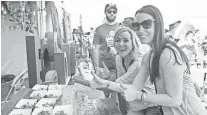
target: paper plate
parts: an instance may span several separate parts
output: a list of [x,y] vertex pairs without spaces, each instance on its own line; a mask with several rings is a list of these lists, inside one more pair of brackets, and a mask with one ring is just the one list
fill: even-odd
[[22,99],[16,104],[15,108],[24,109],[34,108],[35,104],[37,103],[37,99]]
[[53,115],[73,115],[73,105],[71,104],[67,105],[63,105],[55,106],[53,110]]
[[12,110],[9,114],[10,115],[31,115],[32,113],[32,109],[16,109]]
[[48,86],[49,85],[42,85],[36,84],[32,89],[37,91],[38,90],[47,90]]
[[56,98],[44,98],[40,99],[40,100],[35,106],[36,108],[47,107],[53,107],[54,106],[56,102]]
[[48,89],[51,90],[61,90],[67,86],[63,85],[49,85]]
[[48,90],[48,91],[45,96],[45,98],[54,98],[59,99],[62,94],[62,90]]
[[46,95],[47,91],[48,90],[40,90],[38,91],[34,91],[30,94],[30,98],[34,99],[38,99],[38,100],[42,98]]
[[44,107],[40,108],[35,108],[33,112],[32,111],[32,115],[52,115],[53,109],[52,107]]

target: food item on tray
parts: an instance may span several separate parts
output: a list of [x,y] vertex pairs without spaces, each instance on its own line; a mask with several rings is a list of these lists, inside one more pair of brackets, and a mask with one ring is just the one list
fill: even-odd
[[41,108],[35,108],[33,112],[32,111],[32,115],[54,115],[52,114],[53,108],[51,107],[43,107]]
[[41,90],[47,90],[48,86],[49,85],[44,85],[36,84],[32,89],[36,91]]
[[53,84],[55,85],[49,85],[48,89],[51,90],[61,90],[66,86],[64,85],[57,85]]
[[45,96],[47,98],[54,98],[59,99],[62,94],[62,90],[48,90],[48,91]]
[[[54,114],[52,115],[69,115],[66,113],[62,110],[63,111],[58,111]],[[72,115],[72,114],[71,113],[71,115]]]
[[37,99],[22,99],[16,104],[15,108],[24,109],[33,108],[37,102]]
[[117,102],[113,99],[115,98],[106,98],[102,99],[95,99],[94,101],[94,105],[95,103],[96,107],[101,115],[103,114],[104,115],[107,113],[107,114],[111,114],[114,113],[115,114],[116,112],[117,115],[121,114],[118,106],[116,103]]
[[99,115],[99,114],[98,110],[97,110],[95,105],[93,101],[87,98],[89,97],[87,96],[82,95],[80,99],[79,101],[78,99],[78,103],[77,108],[80,115]]
[[73,115],[73,105],[71,104],[67,105],[63,105],[55,106],[53,110],[53,115]]
[[56,98],[44,98],[40,99],[40,101],[34,106],[38,108],[45,107],[50,107],[54,106],[56,102]]
[[32,109],[14,109],[8,114],[11,115],[31,115],[32,113]]
[[48,90],[40,90],[38,91],[33,91],[30,96],[30,98],[34,99],[38,99],[38,100],[42,98],[46,95],[47,91]]

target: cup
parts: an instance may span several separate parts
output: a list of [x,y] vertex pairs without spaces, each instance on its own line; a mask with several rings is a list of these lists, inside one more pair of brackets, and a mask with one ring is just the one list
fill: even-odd
[[108,47],[114,47],[114,36],[115,32],[114,31],[110,31],[108,35],[106,37],[106,42]]

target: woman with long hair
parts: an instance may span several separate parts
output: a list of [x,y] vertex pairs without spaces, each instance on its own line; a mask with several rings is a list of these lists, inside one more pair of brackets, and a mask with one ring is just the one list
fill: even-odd
[[[158,111],[154,104],[145,104],[139,101],[134,101],[129,107],[129,105],[125,100],[121,94],[124,91],[120,84],[131,84],[133,83],[136,76],[138,74],[141,63],[141,62],[143,55],[141,51],[140,53],[140,45],[141,45],[137,36],[135,32],[127,27],[120,27],[116,32],[114,38],[114,45],[117,51],[116,62],[117,74],[117,78],[115,82],[114,82],[107,80],[102,79],[95,74],[93,72],[93,74],[95,78],[95,82],[104,87],[112,91],[113,91],[111,97],[112,98],[113,98],[119,102],[120,109],[123,115],[129,114],[130,115],[157,115]],[[155,91],[153,85],[148,82],[150,81],[146,82],[142,90],[143,92],[154,93],[155,93]],[[117,94],[118,92],[118,98],[115,94]],[[104,72],[107,73],[107,72],[108,71]],[[105,67],[107,70],[106,66]],[[156,114],[151,114],[154,113]]]
[[[150,52],[145,54],[142,61],[140,69],[137,75],[133,84],[130,88],[123,85],[121,86],[127,89],[124,92],[124,96],[127,101],[131,103],[136,100],[139,100],[146,103],[150,103],[160,105],[160,110],[162,114],[167,115],[207,115],[207,112],[205,108],[202,104],[197,95],[195,91],[195,88],[191,79],[190,70],[187,56],[184,53],[176,44],[172,42],[165,38],[164,29],[164,25],[162,16],[160,11],[156,7],[151,5],[147,5],[138,10],[135,15],[136,21],[132,25],[141,42],[141,43],[150,45],[151,49]],[[150,75],[150,81],[155,84],[156,94],[148,94],[141,91],[143,89],[144,85],[147,80]]]

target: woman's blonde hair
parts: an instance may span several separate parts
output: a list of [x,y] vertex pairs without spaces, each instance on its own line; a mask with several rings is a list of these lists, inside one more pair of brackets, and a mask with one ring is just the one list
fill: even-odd
[[[143,55],[140,51],[140,44],[141,44],[139,40],[139,39],[134,31],[127,27],[119,27],[116,31],[114,37],[114,42],[120,34],[124,32],[129,32],[130,36],[131,34],[132,46],[132,50],[130,52],[131,57],[136,60],[141,59],[139,58],[143,56]],[[115,46],[115,41],[114,44]]]

